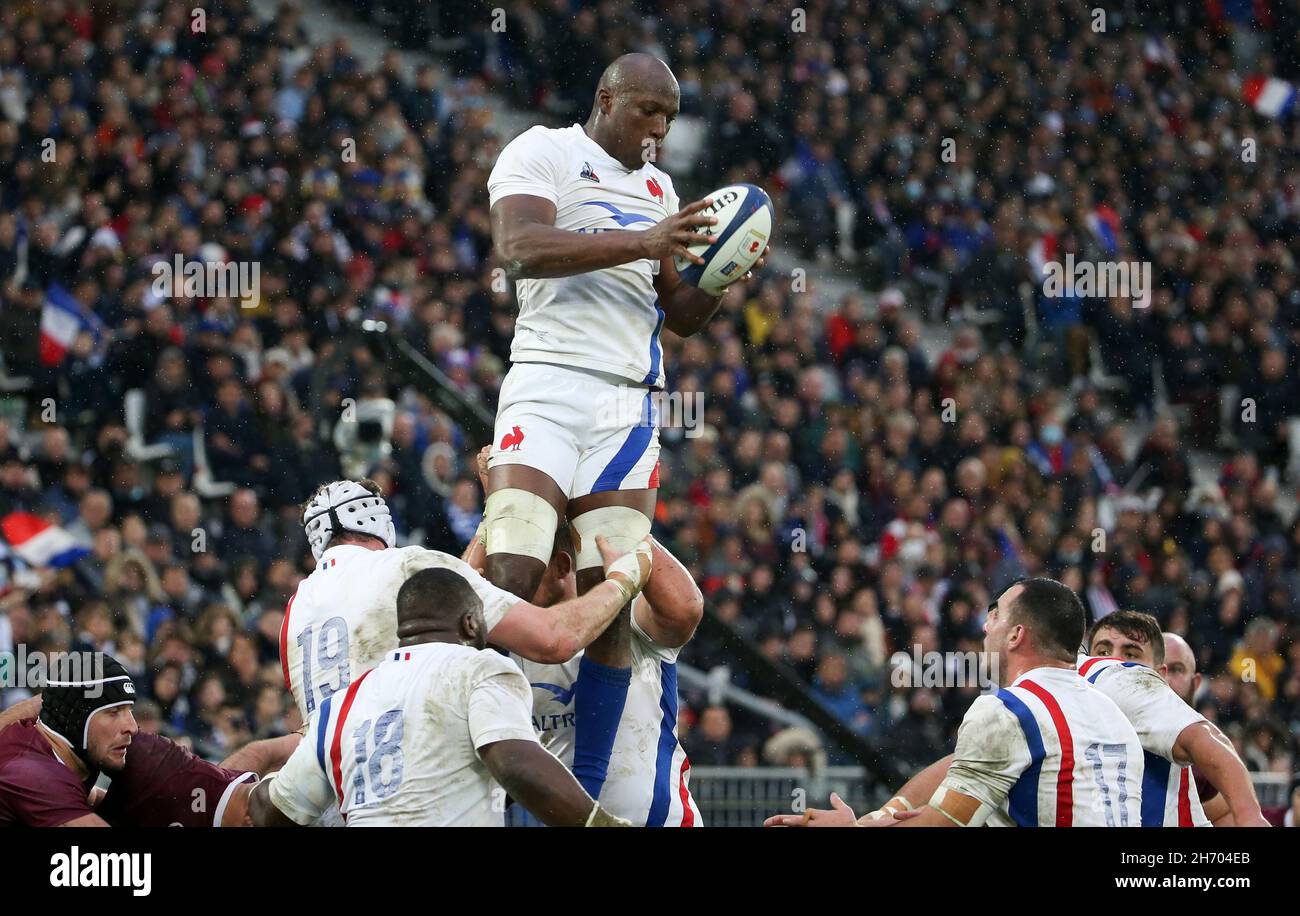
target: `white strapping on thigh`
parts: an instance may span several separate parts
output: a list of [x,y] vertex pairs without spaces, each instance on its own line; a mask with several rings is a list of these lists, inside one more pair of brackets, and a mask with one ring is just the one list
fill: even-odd
[[485,548],[488,555],[504,553],[529,556],[548,564],[552,554],[558,519],[555,509],[543,498],[526,490],[515,488],[504,488],[491,494],[485,503],[486,535]]
[[595,539],[597,534],[603,536],[619,554],[628,553],[651,531],[651,520],[638,510],[625,506],[605,506],[584,513],[574,518],[570,522],[576,543],[576,566],[578,570],[603,567],[603,561]]

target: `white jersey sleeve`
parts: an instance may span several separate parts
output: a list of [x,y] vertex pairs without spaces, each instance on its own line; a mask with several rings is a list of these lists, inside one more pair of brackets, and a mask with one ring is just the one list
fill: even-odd
[[467,563],[449,554],[416,546],[402,548],[402,582],[418,571],[427,568],[447,568],[456,572],[466,579],[482,602],[485,624],[489,632],[495,627],[512,607],[521,602],[520,598],[492,584]]
[[484,651],[476,661],[468,705],[468,721],[472,743],[476,751],[490,744],[504,740],[522,740],[539,743],[532,724],[532,692],[530,684],[516,664],[507,657],[492,651]]
[[1143,665],[1112,664],[1093,681],[1093,685],[1112,700],[1121,710],[1136,730],[1143,749],[1160,757],[1173,761],[1173,748],[1179,735],[1186,727],[1206,720],[1203,716],[1180,698],[1156,671]]
[[1022,729],[1015,715],[993,695],[984,695],[977,698],[968,710],[959,729],[954,759],[942,783],[943,787],[976,799],[994,809],[1001,809],[1006,802],[1011,789],[1033,761]]
[[318,715],[313,718],[305,736],[281,770],[269,778],[269,794],[272,804],[289,819],[300,825],[308,825],[318,819],[336,801],[333,789],[323,768],[323,742],[318,732],[322,718]]
[[520,194],[545,198],[554,204],[559,202],[560,177],[563,172],[564,157],[552,138],[552,133],[542,126],[536,126],[522,133],[503,148],[488,179],[489,202],[492,206],[504,197]]

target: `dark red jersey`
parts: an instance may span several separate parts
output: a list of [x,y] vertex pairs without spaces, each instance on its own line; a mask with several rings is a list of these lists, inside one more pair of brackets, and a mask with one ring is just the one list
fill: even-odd
[[1287,818],[1291,811],[1290,806],[1264,807],[1261,813],[1265,820],[1274,827],[1282,827],[1295,826],[1294,819],[1292,824],[1287,824]]
[[94,813],[86,799],[93,780],[85,782],[56,756],[49,742],[41,732],[35,718],[18,721],[0,732],[0,827],[17,826],[54,827]]
[[135,735],[127,754],[125,770],[113,776],[107,795],[97,809],[100,816],[114,826],[159,827],[175,826],[190,827],[219,826],[230,798],[237,785],[256,778],[254,774],[228,770],[203,760],[167,738],[142,732]]

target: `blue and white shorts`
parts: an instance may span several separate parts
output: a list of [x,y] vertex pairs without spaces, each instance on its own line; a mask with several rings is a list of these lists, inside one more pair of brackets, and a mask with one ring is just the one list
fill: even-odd
[[489,467],[507,464],[520,464],[541,470],[553,479],[570,500],[596,492],[658,488],[659,450],[658,409],[648,388],[611,374],[542,363],[514,363],[502,385]]

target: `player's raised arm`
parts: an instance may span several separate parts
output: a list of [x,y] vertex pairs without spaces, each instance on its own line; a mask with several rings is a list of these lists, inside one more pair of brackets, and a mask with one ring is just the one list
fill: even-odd
[[670,648],[682,647],[691,639],[703,615],[703,597],[698,586],[684,566],[658,542],[650,538],[653,554],[653,570],[643,589],[641,597],[634,605],[637,625],[657,644]]
[[1217,727],[1208,721],[1199,721],[1183,728],[1172,748],[1175,762],[1196,765],[1219,792],[1231,813],[1233,826],[1267,827],[1271,826],[1263,816],[1249,773],[1229,741]]
[[503,740],[479,748],[480,757],[495,779],[510,796],[548,826],[631,826],[630,822],[614,816],[597,804],[558,759],[535,741]]
[[[484,518],[475,534],[471,539],[460,559],[481,574],[485,574],[486,562],[486,549],[485,542],[486,518]],[[492,448],[490,444],[481,448],[476,456],[476,463],[477,475],[484,495],[488,494],[488,461]]]
[[294,734],[251,742],[233,753],[219,765],[224,768],[236,771],[256,773],[261,777],[280,769],[290,757],[303,737],[296,733]]
[[[703,615],[703,598],[698,587],[684,566],[653,538],[648,538],[652,551],[652,571],[645,583],[640,600],[633,604],[638,624],[656,643],[671,648],[682,646],[690,640]],[[537,658],[501,640],[525,639],[545,643],[547,634],[543,629],[555,631],[562,621],[539,606],[533,613],[522,607],[516,613],[521,616],[529,612],[534,620],[513,619],[502,631],[500,623],[491,631],[491,641],[532,660],[548,663],[562,662],[576,654],[577,649],[562,658],[560,654],[567,644],[557,649],[547,649],[541,644],[532,645],[533,651],[545,650],[548,658]],[[486,553],[480,534],[475,534],[460,559],[482,574]],[[478,452],[479,479],[486,490],[486,463],[490,445]],[[571,636],[572,644],[577,644],[587,637],[582,633]],[[577,646],[583,649],[590,640]]]
[[588,645],[607,627],[621,609],[640,592],[652,569],[652,554],[649,536],[633,551],[618,557],[603,538],[598,536],[597,541],[605,561],[606,581],[580,596],[548,607],[542,607],[523,601],[514,604],[489,632],[489,642],[532,660],[549,664],[560,664],[571,658]]
[[21,701],[8,709],[0,713],[0,731],[12,724],[23,719],[33,718],[39,715],[41,708],[41,698],[39,695]]

